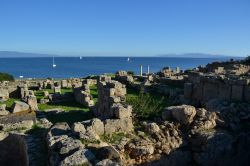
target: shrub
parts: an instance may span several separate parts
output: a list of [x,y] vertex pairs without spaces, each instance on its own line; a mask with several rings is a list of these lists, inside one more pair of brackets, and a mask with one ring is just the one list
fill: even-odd
[[14,77],[11,75],[7,73],[1,73],[0,71],[0,81],[14,81]]
[[134,73],[133,71],[128,71],[127,73],[128,75],[132,75],[133,77]]
[[132,105],[133,109],[134,114],[135,112],[135,117],[139,119],[151,119],[156,116],[158,116],[163,107],[163,103],[162,105],[164,99],[163,97],[159,100],[154,98],[154,97],[147,93],[145,93],[141,90],[138,96],[133,97],[129,98],[127,98],[127,103],[131,105]]
[[250,64],[250,55],[246,57],[244,61],[246,65],[247,64]]

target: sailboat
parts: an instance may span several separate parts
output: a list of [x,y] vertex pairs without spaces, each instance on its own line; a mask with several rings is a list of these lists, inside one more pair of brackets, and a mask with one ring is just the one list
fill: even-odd
[[80,61],[82,59],[81,55],[80,57]]
[[128,63],[130,60],[129,56],[127,59]]
[[53,58],[53,65],[52,65],[54,69],[56,66],[54,59],[54,55]]

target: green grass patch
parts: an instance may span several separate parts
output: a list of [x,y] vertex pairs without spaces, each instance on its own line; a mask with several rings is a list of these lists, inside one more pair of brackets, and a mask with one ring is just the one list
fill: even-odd
[[39,110],[46,111],[44,110],[48,109],[60,108],[66,111],[79,110],[89,111],[89,108],[86,107],[74,101],[68,101],[66,102],[58,103],[54,103],[40,104],[39,102],[38,106]]
[[86,120],[93,118],[93,116],[91,112],[90,111],[86,111],[82,110],[80,111],[70,111],[62,113],[57,114],[57,115],[52,114],[48,114],[47,117],[48,120],[54,124],[54,123],[61,122],[66,122],[71,126],[73,123]]
[[90,85],[90,93],[93,97],[94,103],[96,103],[98,98],[98,94],[97,87],[96,85],[92,85],[91,87]]
[[91,143],[98,144],[100,144],[100,141],[98,140],[92,140],[94,141],[84,139],[80,139],[81,143],[85,145],[87,145]]
[[7,109],[11,108],[11,107],[15,100],[16,101],[20,101],[20,99],[10,98],[8,100],[1,103],[0,104],[1,105],[6,104]]
[[61,91],[62,94],[68,93],[72,93],[73,92],[72,88],[62,88]]
[[128,135],[124,133],[120,132],[121,133],[114,133],[111,135],[105,135],[105,134],[101,136],[100,135],[101,140],[103,140],[105,142],[112,143],[112,144],[116,143],[120,143],[121,141],[124,137],[128,137]]

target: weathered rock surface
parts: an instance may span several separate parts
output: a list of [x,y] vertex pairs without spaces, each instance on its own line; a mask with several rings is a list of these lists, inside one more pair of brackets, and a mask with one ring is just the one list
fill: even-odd
[[29,105],[23,102],[19,101],[15,101],[12,106],[12,111],[10,112],[15,113],[25,111],[27,111],[29,109]]
[[71,165],[70,166],[80,165],[84,165],[88,166],[87,165],[91,166],[92,165],[91,162],[93,162],[95,160],[95,156],[94,155],[90,150],[86,149],[82,149],[80,150],[79,150],[73,153],[72,155],[68,156],[59,163],[59,166],[67,166]]
[[26,101],[27,99],[27,103],[30,107],[30,109],[36,111],[34,110],[38,110],[37,100],[36,96],[31,95],[27,96],[27,97]]
[[134,127],[132,121],[132,119],[130,118],[125,118],[123,119],[108,119],[104,121],[104,126],[105,134],[111,134],[117,132],[128,132],[133,131]]
[[2,104],[1,106],[0,104],[0,116],[4,116],[9,114],[9,111],[6,110],[6,104]]
[[190,124],[193,120],[194,116],[196,115],[196,111],[195,107],[188,105],[181,105],[179,106],[172,106],[167,108],[167,111],[170,111],[172,115],[176,120],[182,124]]
[[103,159],[105,160],[100,161],[95,165],[98,166],[119,166],[121,165],[117,163],[112,161],[113,160],[107,159]]
[[96,156],[99,160],[109,159],[116,162],[121,162],[121,158],[119,153],[114,147],[110,146],[103,146],[105,147],[101,147],[100,150],[99,148]]

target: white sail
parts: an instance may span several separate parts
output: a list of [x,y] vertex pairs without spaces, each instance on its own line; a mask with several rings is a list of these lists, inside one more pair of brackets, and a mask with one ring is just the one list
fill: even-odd
[[127,60],[129,63],[130,59],[129,56]]
[[53,58],[53,65],[52,65],[54,69],[56,66],[54,59],[54,55]]

